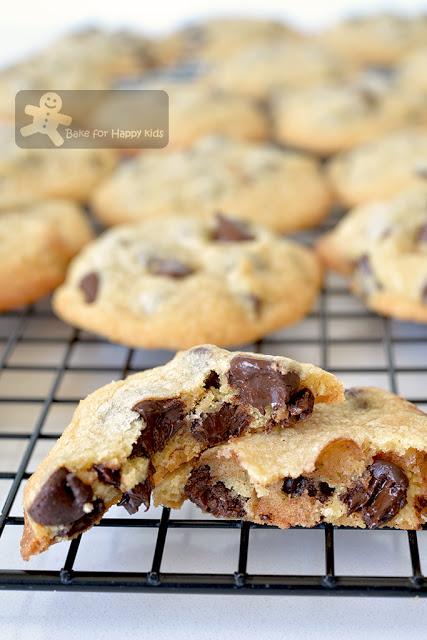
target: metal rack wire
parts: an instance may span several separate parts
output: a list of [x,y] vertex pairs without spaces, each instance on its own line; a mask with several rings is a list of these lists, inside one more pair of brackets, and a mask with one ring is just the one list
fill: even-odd
[[[275,528],[239,522],[208,519],[184,519],[163,508],[160,517],[105,518],[95,530],[109,529],[149,529],[157,532],[152,553],[151,567],[145,572],[115,571],[104,565],[99,571],[82,571],[75,568],[82,537],[71,542],[63,566],[58,570],[27,569],[2,569],[0,556],[0,589],[17,589],[87,591],[171,592],[239,594],[367,595],[427,596],[427,581],[422,573],[417,532],[405,532],[409,548],[407,576],[340,575],[336,572],[334,542],[337,531],[330,525],[323,526],[324,568],[320,575],[267,575],[248,571],[248,555],[254,530],[271,531]],[[150,366],[150,359],[144,364],[145,353],[124,348],[121,366],[77,365],[72,361],[76,350],[95,344],[107,344],[94,336],[75,330],[63,335],[27,335],[27,326],[35,320],[47,326],[54,321],[50,310],[42,305],[0,315],[9,324],[3,338],[3,349],[0,355],[0,377],[12,373],[30,374],[35,381],[39,375],[48,373],[52,376],[47,394],[43,397],[12,385],[11,393],[0,394],[0,417],[3,409],[10,404],[35,405],[39,410],[32,428],[27,431],[10,427],[0,420],[0,448],[7,442],[21,440],[25,445],[16,468],[0,471],[0,480],[10,481],[0,516],[0,547],[5,532],[11,528],[23,528],[22,515],[13,515],[12,510],[22,486],[29,476],[29,462],[39,442],[54,440],[60,434],[44,429],[50,412],[53,406],[75,405],[80,398],[61,395],[59,390],[65,376],[107,373],[116,379]],[[310,345],[318,349],[320,365],[342,376],[361,375],[367,385],[371,382],[371,375],[386,375],[389,389],[399,392],[399,375],[427,375],[427,366],[402,366],[396,361],[395,348],[399,345],[412,345],[427,350],[427,330],[399,332],[397,323],[377,318],[380,328],[378,335],[354,335],[352,323],[375,318],[362,307],[348,310],[334,310],[331,301],[336,297],[352,302],[344,285],[327,284],[321,294],[317,309],[310,315],[309,321],[314,322],[316,329],[300,336],[287,331],[269,337],[255,345],[255,349],[270,353],[291,351],[298,345]],[[168,533],[174,529],[198,531],[205,530],[234,530],[239,541],[235,570],[229,573],[208,573],[191,571],[176,573],[162,571],[162,563],[168,543]],[[331,366],[331,349],[348,345],[381,347],[383,355],[382,363],[371,366]],[[50,364],[33,364],[14,360],[13,355],[23,345],[40,348],[56,345],[62,348],[62,355]],[[332,324],[336,320],[348,322],[349,335],[337,335]],[[427,404],[427,393],[410,399],[422,406]],[[191,549],[184,549],[185,554],[191,555]],[[310,241],[310,234],[301,239]],[[364,536],[368,532],[360,531],[358,535]],[[389,532],[398,536],[402,532]]]

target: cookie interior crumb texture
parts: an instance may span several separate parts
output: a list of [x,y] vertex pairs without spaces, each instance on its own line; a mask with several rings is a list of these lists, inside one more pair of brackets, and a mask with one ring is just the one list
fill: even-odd
[[179,476],[204,451],[250,432],[262,432],[267,435],[301,425],[309,418],[316,404],[336,402],[342,399],[342,385],[334,376],[310,364],[302,364],[286,358],[239,352],[231,353],[208,344],[178,354],[167,365],[140,373],[100,389],[81,402],[69,426],[26,485],[24,502],[26,523],[21,548],[24,559],[44,550],[55,542],[74,537],[100,520],[103,514],[111,505],[119,502],[132,514],[143,504],[148,507],[152,489],[178,470]]

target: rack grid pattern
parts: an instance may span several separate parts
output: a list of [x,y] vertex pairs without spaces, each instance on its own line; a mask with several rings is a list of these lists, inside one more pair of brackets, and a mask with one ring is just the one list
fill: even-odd
[[[150,569],[144,572],[115,571],[106,566],[100,571],[81,571],[75,568],[82,537],[72,540],[61,570],[49,570],[27,569],[2,569],[0,559],[0,588],[44,590],[217,593],[237,594],[372,595],[427,596],[427,582],[422,572],[417,532],[405,532],[409,547],[407,576],[341,575],[335,571],[334,541],[337,531],[330,525],[319,526],[324,536],[324,570],[321,575],[267,575],[247,571],[252,532],[257,529],[270,530],[275,528],[234,521],[176,518],[165,507],[159,517],[104,518],[98,528],[123,528],[150,529],[156,533]],[[8,405],[37,406],[38,415],[29,431],[9,427],[0,420],[0,449],[8,443],[19,440],[23,442],[23,449],[15,469],[0,470],[0,481],[9,481],[0,516],[0,542],[6,531],[13,527],[23,528],[23,517],[12,513],[23,485],[29,476],[29,464],[38,444],[55,440],[60,435],[45,428],[52,407],[70,405],[70,411],[80,398],[61,394],[60,389],[66,376],[107,375],[118,378],[154,365],[148,353],[124,348],[121,366],[75,364],[74,354],[79,350],[107,343],[92,335],[70,328],[69,333],[49,331],[50,323],[57,323],[48,307],[42,304],[0,316],[6,327],[5,335],[0,335],[0,379],[7,374],[31,376],[31,387],[40,375],[50,374],[48,393],[28,393],[16,377],[7,386],[8,394],[0,394],[0,415]],[[399,375],[427,376],[427,364],[404,366],[396,363],[395,350],[401,344],[427,352],[427,330],[399,331],[399,323],[375,317],[361,307],[352,309],[353,301],[344,285],[327,282],[321,294],[317,308],[308,318],[314,329],[301,333],[286,330],[257,343],[253,348],[259,351],[284,354],[299,346],[317,348],[319,365],[343,377],[357,375],[368,385],[377,374],[383,376],[391,391],[404,393],[399,386]],[[239,542],[234,572],[226,573],[189,572],[171,573],[162,570],[162,562],[168,542],[168,532],[174,529],[189,530],[236,530]],[[332,349],[349,346],[379,350],[383,353],[374,366],[334,366],[331,357]],[[13,356],[24,346],[36,349],[60,348],[62,355],[44,359],[45,364],[28,362]],[[379,334],[368,335],[363,331],[352,331],[353,323],[371,319],[379,324]],[[27,328],[34,320],[45,327],[46,331],[28,335]],[[333,298],[348,302],[349,310],[334,310]],[[333,326],[334,321],[344,321],[349,333],[336,332]],[[422,407],[427,405],[427,394],[409,398]],[[314,235],[304,234],[299,239],[310,242]],[[191,555],[191,548],[185,548],[182,552]]]

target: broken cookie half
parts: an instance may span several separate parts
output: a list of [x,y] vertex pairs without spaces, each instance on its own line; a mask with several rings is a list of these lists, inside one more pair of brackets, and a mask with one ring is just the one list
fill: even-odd
[[182,466],[154,489],[154,502],[177,508],[186,498],[206,512],[218,517],[245,519],[257,523],[275,525],[282,528],[293,526],[312,527],[322,522],[364,528],[390,527],[402,529],[417,529],[427,522],[427,415],[408,402],[388,392],[373,388],[348,389],[344,402],[330,406],[317,404],[309,420],[280,431],[250,433],[204,452],[194,464]]
[[24,498],[25,526],[20,551],[25,559],[46,549],[55,542],[73,538],[99,521],[110,506],[118,503],[134,514],[141,505],[149,506],[151,492],[177,472],[181,473],[207,450],[253,432],[264,433],[267,441],[277,431],[298,430],[312,413],[315,404],[341,401],[343,394],[342,385],[334,376],[310,364],[303,364],[283,357],[225,351],[209,344],[176,354],[174,359],[164,366],[142,372],[99,389],[80,403],[70,425],[27,483]]

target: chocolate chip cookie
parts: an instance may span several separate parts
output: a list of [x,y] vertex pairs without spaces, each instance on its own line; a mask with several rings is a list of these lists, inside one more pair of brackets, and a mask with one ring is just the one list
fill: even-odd
[[258,99],[267,99],[273,91],[280,89],[288,89],[308,86],[341,77],[347,70],[347,66],[340,57],[311,41],[299,40],[290,41],[286,40],[274,40],[268,43],[256,44],[243,50],[227,60],[221,65],[217,65],[206,78],[206,82],[214,87]]
[[389,201],[370,203],[354,208],[333,231],[323,237],[318,244],[318,250],[324,262],[331,268],[351,277],[351,285],[354,291],[362,296],[370,308],[384,315],[412,321],[427,322],[427,185],[415,187],[403,192]]
[[312,307],[320,286],[321,274],[317,258],[311,250],[285,239],[262,227],[243,223],[220,213],[214,218],[204,221],[193,218],[168,216],[133,225],[123,225],[107,232],[94,242],[73,261],[65,283],[55,294],[53,305],[58,315],[67,322],[103,335],[112,340],[131,346],[169,348],[184,348],[206,341],[224,345],[242,344],[256,339],[273,330],[301,319]]
[[201,61],[206,65],[211,66],[227,60],[242,49],[255,43],[262,43],[278,39],[297,38],[301,37],[287,25],[279,21],[248,18],[213,18],[189,25],[159,40],[154,44],[157,56],[167,62],[178,62],[184,60]]
[[351,206],[374,200],[390,197],[411,186],[425,182],[427,174],[427,128],[406,127],[337,155],[329,164],[329,174],[334,190],[342,203]]
[[348,79],[333,83],[326,83],[291,91],[284,91],[276,94],[272,103],[272,110],[275,127],[275,137],[283,143],[310,150],[323,156],[327,156],[372,139],[406,122],[408,118],[408,109],[402,101],[393,75],[382,70],[364,70]]
[[324,31],[318,38],[321,43],[335,53],[358,65],[393,65],[404,53],[421,45],[425,44],[427,36],[427,18],[422,15],[407,17],[402,15],[384,14],[361,16],[354,16]]
[[105,149],[22,149],[16,146],[14,142],[7,141],[4,129],[0,129],[0,141],[2,145],[0,151],[0,210],[28,204],[41,199],[62,198],[82,202],[86,200],[96,185],[110,174],[117,162],[115,155],[112,151]]
[[219,210],[230,211],[235,217],[261,223],[277,231],[286,232],[317,225],[328,214],[332,199],[329,186],[318,162],[307,155],[279,149],[271,144],[240,143],[218,137],[208,137],[195,144],[186,151],[144,153],[133,161],[123,165],[95,191],[91,202],[95,213],[106,225],[161,217],[171,211],[204,218]]
[[236,140],[243,140],[256,141],[265,140],[269,135],[269,125],[266,113],[255,101],[247,100],[231,91],[225,91],[207,87],[200,83],[194,83],[169,91],[169,149],[181,149],[186,148],[203,136],[219,134],[224,135]]
[[14,103],[16,92],[25,89],[105,89],[111,87],[113,82],[122,77],[142,73],[156,64],[152,43],[145,37],[139,34],[125,31],[114,31],[110,32],[94,28],[69,33],[51,44],[45,49],[30,56],[26,59],[0,71],[0,118],[10,120],[14,115]]
[[425,523],[427,516],[427,485],[425,474],[427,459],[427,415],[408,402],[388,392],[374,388],[355,388],[347,391],[345,401],[334,405],[316,405],[310,418],[303,423],[267,433],[260,431],[244,434],[228,442],[206,450],[196,461],[185,466],[156,486],[153,496],[156,503],[178,507],[184,499],[189,499],[204,511],[219,517],[239,519],[286,528],[293,526],[313,527],[321,522],[363,528],[389,527],[403,529],[418,529]]
[[66,201],[52,200],[9,211],[0,212],[0,311],[11,309],[38,300],[59,285],[64,279],[68,262],[92,237],[90,228],[82,211],[75,205]]
[[275,430],[284,431],[294,425],[297,431],[309,417],[315,404],[336,402],[342,399],[342,386],[334,376],[310,364],[302,364],[286,358],[238,352],[231,353],[210,345],[204,345],[179,354],[165,366],[142,372],[101,388],[80,403],[70,424],[54,447],[27,483],[24,496],[25,527],[20,550],[25,559],[48,548],[52,543],[72,538],[97,523],[111,505],[118,503],[134,514],[143,503],[148,508],[151,490],[179,467],[197,458],[205,450],[253,431],[265,432],[268,438]]

